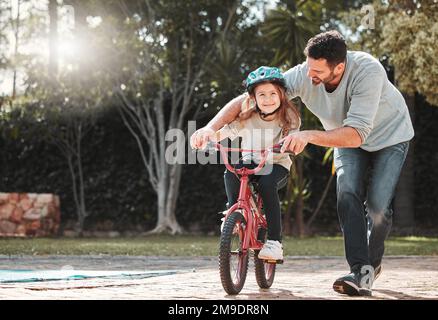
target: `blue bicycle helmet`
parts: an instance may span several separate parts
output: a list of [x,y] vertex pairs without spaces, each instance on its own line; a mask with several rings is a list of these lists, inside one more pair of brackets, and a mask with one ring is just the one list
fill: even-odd
[[276,82],[280,84],[285,88],[285,79],[279,68],[275,67],[262,66],[257,69],[249,73],[245,83],[246,83],[246,88],[248,92],[252,91],[255,85],[264,82]]

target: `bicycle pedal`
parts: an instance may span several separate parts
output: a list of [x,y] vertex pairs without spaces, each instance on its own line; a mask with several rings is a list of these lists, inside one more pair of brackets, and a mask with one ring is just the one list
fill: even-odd
[[265,263],[276,264],[283,264],[284,261],[281,259],[277,260],[273,260],[267,259],[263,261],[267,262]]

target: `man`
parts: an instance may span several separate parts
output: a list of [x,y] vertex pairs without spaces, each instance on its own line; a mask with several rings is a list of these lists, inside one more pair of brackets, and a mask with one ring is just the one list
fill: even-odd
[[[371,295],[373,282],[381,272],[381,264],[384,251],[384,241],[389,233],[392,222],[392,210],[391,205],[400,173],[408,151],[408,144],[415,134],[405,101],[401,94],[389,81],[384,69],[377,59],[364,52],[348,51],[343,37],[337,31],[330,31],[317,35],[309,40],[304,52],[307,58],[305,62],[289,70],[284,74],[289,92],[292,97],[299,96],[310,111],[318,117],[326,131],[308,130],[293,133],[284,139],[283,151],[287,149],[298,155],[310,143],[318,146],[335,147],[334,160],[337,176],[337,209],[341,228],[343,232],[346,257],[351,273],[336,280],[333,285],[334,290],[340,293],[351,295]],[[238,115],[243,95],[232,100],[204,127],[195,132],[191,140],[192,145],[203,146],[213,133]]]

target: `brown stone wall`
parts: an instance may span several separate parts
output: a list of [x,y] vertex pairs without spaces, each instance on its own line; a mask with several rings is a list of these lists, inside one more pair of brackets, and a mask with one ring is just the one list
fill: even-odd
[[59,196],[51,194],[14,193],[13,193],[0,193],[0,237],[19,236],[48,236],[55,235],[58,230],[60,222],[60,203]]

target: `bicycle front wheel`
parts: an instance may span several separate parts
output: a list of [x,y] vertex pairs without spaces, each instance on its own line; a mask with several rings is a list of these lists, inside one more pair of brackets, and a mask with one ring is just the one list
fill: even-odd
[[245,282],[248,268],[249,253],[246,250],[245,254],[242,249],[244,235],[246,228],[246,222],[241,212],[235,211],[230,214],[226,220],[221,234],[219,252],[219,264],[220,276],[223,287],[226,292],[233,295],[238,294],[242,289]]

